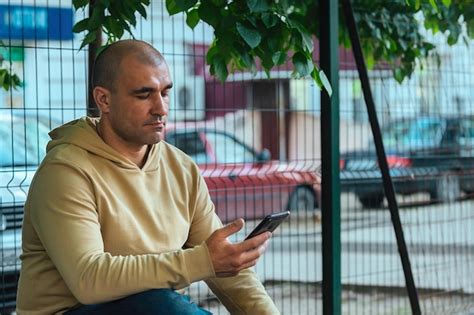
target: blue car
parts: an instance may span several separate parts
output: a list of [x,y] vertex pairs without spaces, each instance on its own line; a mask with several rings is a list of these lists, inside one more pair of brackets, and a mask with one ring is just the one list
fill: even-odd
[[[394,121],[382,130],[383,140],[391,175],[396,193],[405,195],[423,192],[429,193],[431,200],[437,202],[450,202],[462,197],[462,193],[469,194],[474,193],[474,116],[453,116],[449,117],[429,116],[408,119]],[[380,207],[384,199],[384,193],[381,174],[376,157],[375,148],[373,144],[369,150],[358,150],[341,155],[341,190],[355,193],[358,197],[363,206],[370,208]]]

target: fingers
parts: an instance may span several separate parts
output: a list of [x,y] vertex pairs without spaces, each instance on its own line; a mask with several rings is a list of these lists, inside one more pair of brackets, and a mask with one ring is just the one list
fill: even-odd
[[267,232],[260,234],[250,239],[244,241],[236,245],[239,246],[239,250],[245,251],[249,251],[259,247],[260,246],[268,240],[271,236],[271,232]]
[[227,225],[222,228],[218,230],[219,233],[222,238],[226,238],[233,234],[234,234],[242,229],[244,225],[244,220],[240,218],[236,220]]
[[229,270],[225,272],[217,274],[217,276],[222,277],[229,277],[237,275],[241,271],[251,267],[255,266],[259,259],[262,255],[268,245],[268,241],[266,241],[260,246],[250,251],[246,252],[241,255],[239,260],[234,262],[232,270]]
[[247,262],[257,260],[262,256],[266,249],[268,245],[268,240],[265,241],[265,242],[257,247],[255,247],[252,249],[243,253],[242,252],[241,259],[243,262],[243,264],[247,264]]

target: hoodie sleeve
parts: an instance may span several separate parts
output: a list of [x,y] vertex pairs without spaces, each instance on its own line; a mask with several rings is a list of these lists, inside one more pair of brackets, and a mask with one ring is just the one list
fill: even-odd
[[215,276],[205,244],[199,244],[192,248],[159,254],[130,255],[126,256],[114,256],[104,251],[101,229],[95,204],[94,189],[90,178],[78,168],[60,163],[50,162],[39,169],[33,182],[29,198],[29,214],[31,222],[47,255],[76,299],[83,304],[100,303],[116,299],[153,288],[168,288],[181,289],[194,282]]
[[[204,280],[231,314],[280,314],[278,310],[255,273],[251,269],[247,269],[240,272],[237,276],[231,277],[211,277]],[[199,173],[195,175],[198,181],[196,194],[195,198],[191,198],[196,202],[193,206],[195,210],[187,246],[191,247],[203,243],[214,231],[223,226],[215,212],[214,206],[210,198],[206,184]]]

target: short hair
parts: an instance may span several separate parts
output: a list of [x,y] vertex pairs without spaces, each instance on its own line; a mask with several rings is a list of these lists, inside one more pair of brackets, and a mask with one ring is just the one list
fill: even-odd
[[100,86],[112,91],[114,90],[116,82],[121,72],[121,63],[126,57],[133,56],[141,63],[149,65],[160,65],[164,60],[164,59],[160,52],[148,43],[140,40],[121,40],[109,45],[99,53],[94,62],[92,77],[92,88]]

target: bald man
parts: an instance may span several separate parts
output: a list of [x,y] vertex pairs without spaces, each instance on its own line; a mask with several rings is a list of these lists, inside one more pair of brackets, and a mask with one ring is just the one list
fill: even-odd
[[255,275],[249,268],[254,266],[264,251],[271,235],[267,233],[239,243],[230,243],[227,238],[242,228],[244,221],[240,219],[224,227],[217,216],[205,183],[195,163],[181,151],[163,141],[172,83],[167,65],[162,55],[150,45],[142,41],[128,40],[112,44],[100,54],[95,63],[93,75],[93,95],[101,114],[99,119],[85,117],[71,122],[52,131],[45,158],[39,167],[32,182],[25,206],[22,262],[17,301],[18,314],[209,314],[182,294],[182,289],[203,279],[232,314],[277,314],[278,310]]

